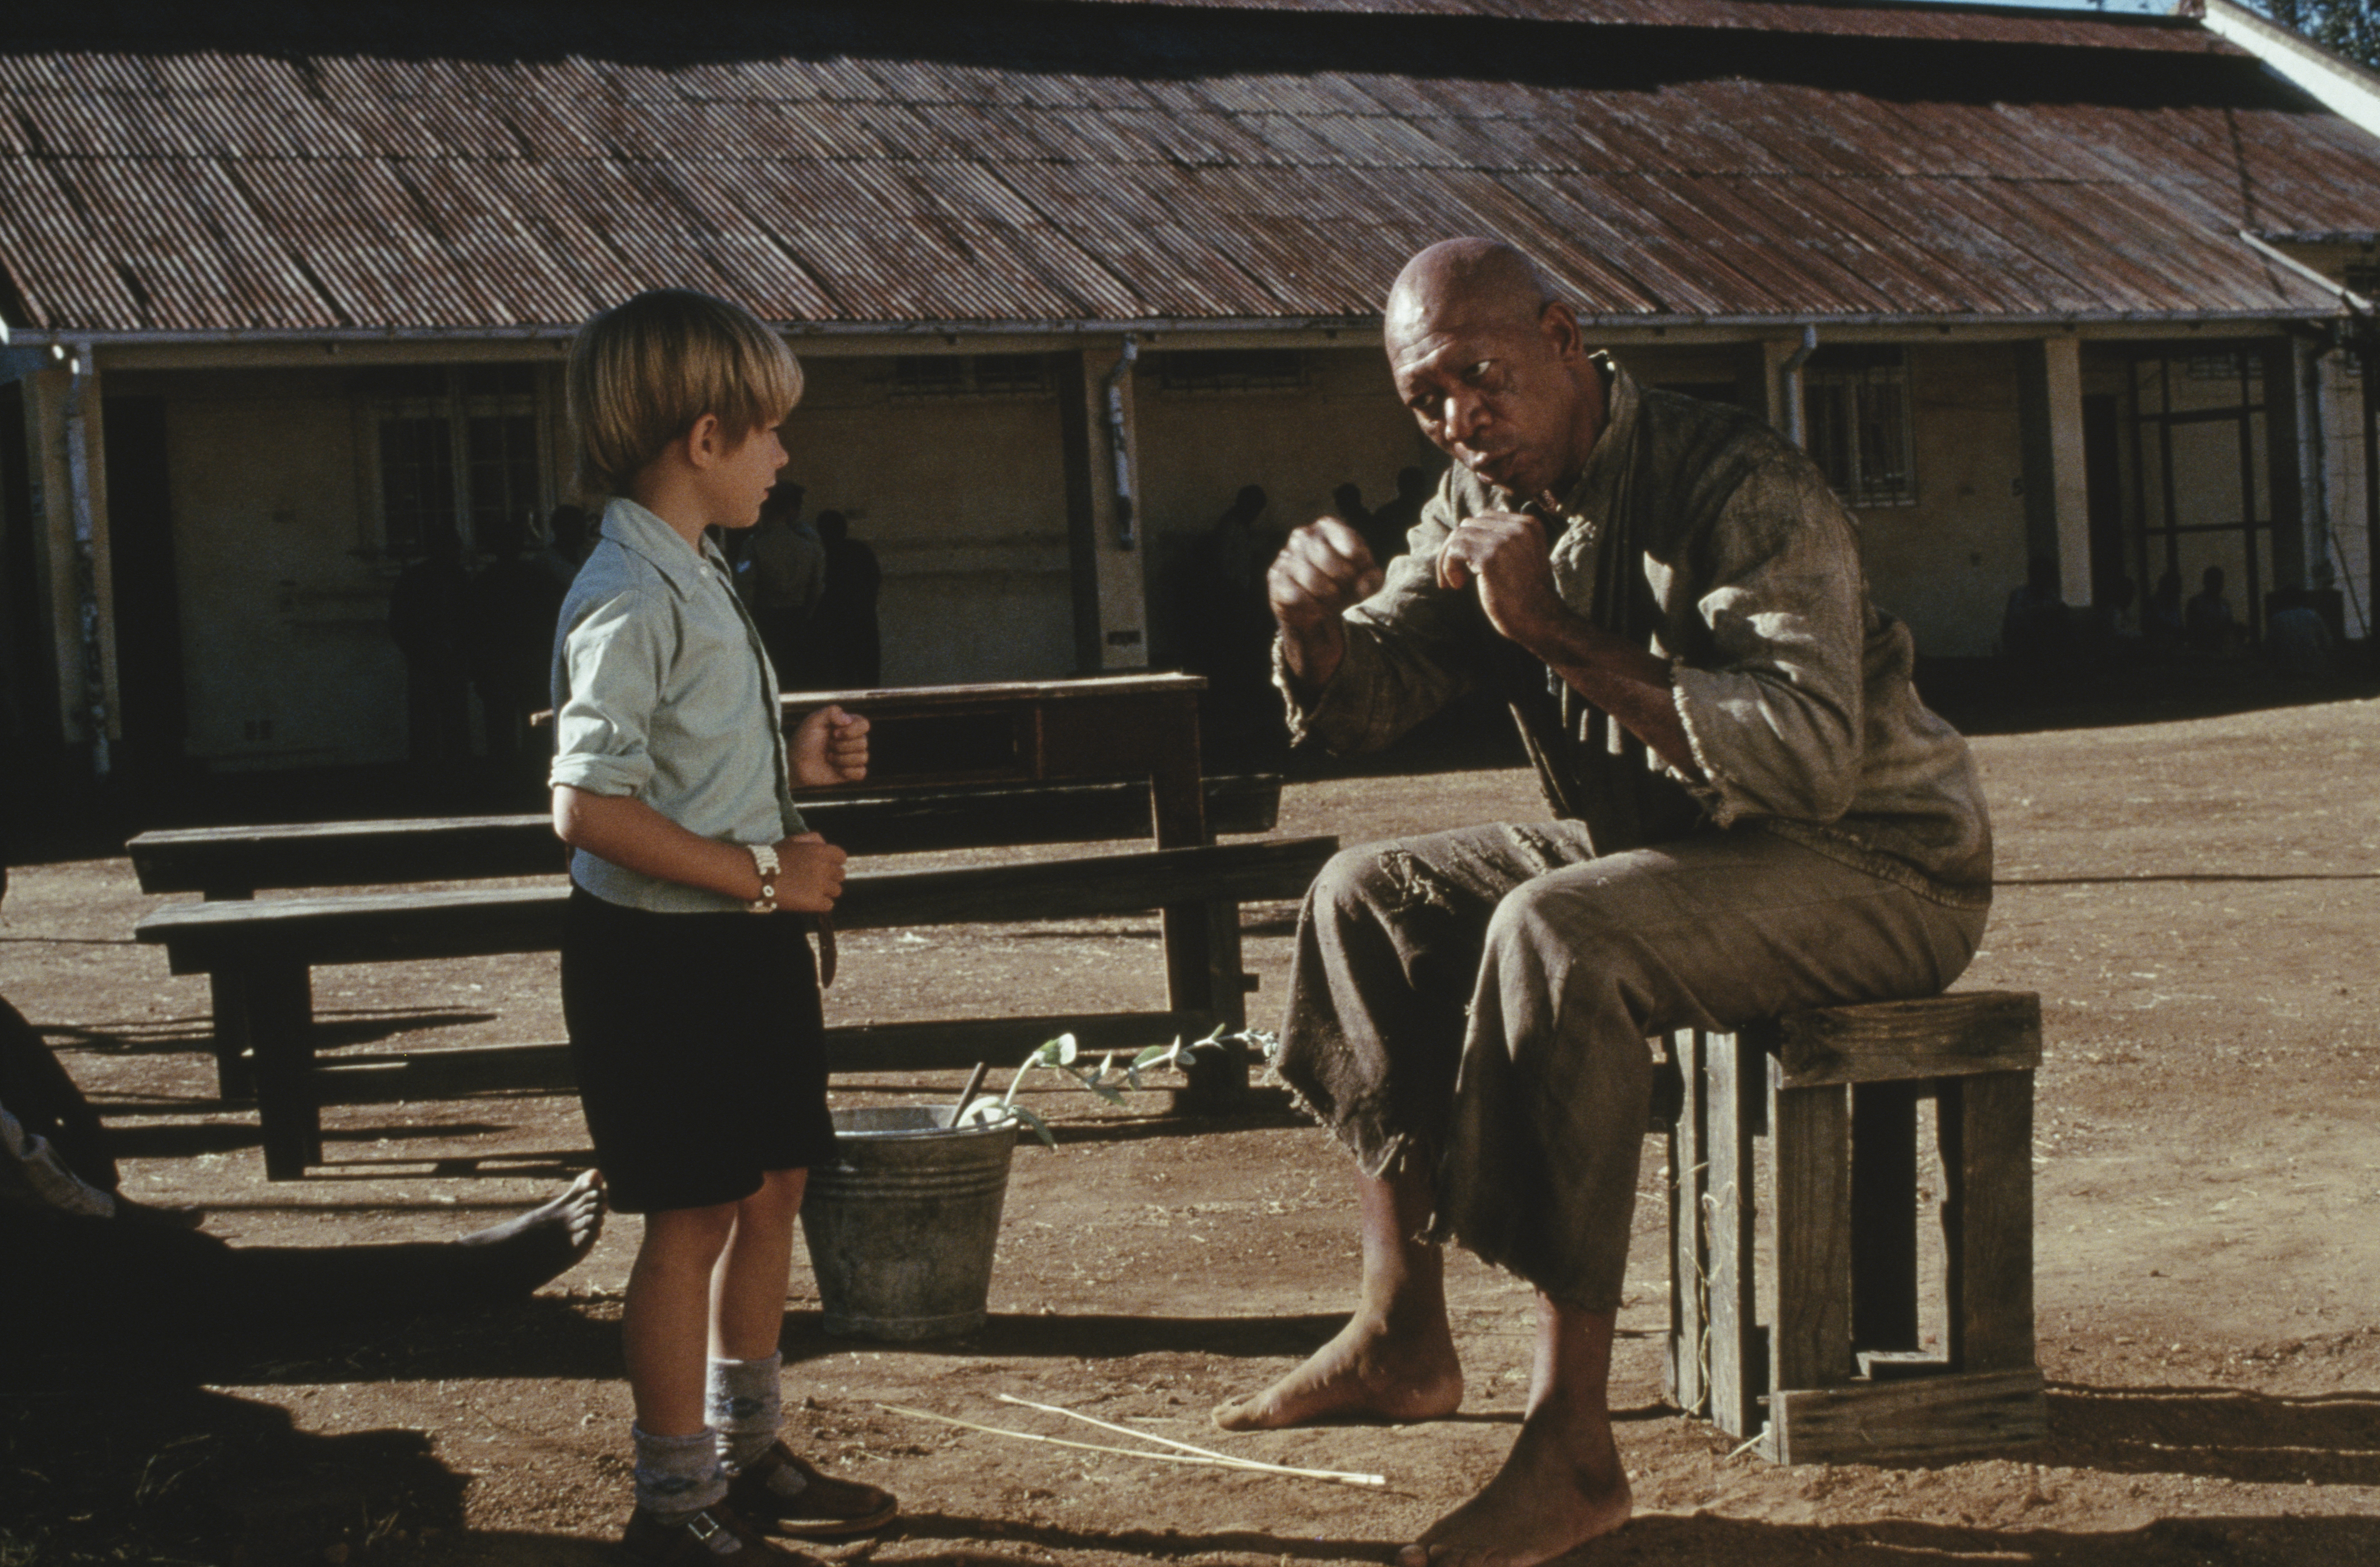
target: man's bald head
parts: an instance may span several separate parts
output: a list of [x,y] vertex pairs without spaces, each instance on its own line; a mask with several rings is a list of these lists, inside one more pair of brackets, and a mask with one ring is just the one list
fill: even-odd
[[1499,240],[1471,237],[1443,240],[1420,251],[1406,263],[1390,289],[1385,311],[1385,324],[1390,340],[1427,325],[1505,323],[1530,326],[1558,297],[1532,260],[1518,249]]
[[1415,255],[1396,279],[1384,311],[1384,346],[1399,395],[1427,439],[1488,482],[1526,498],[1559,497],[1579,472],[1603,425],[1605,404],[1601,381],[1572,309],[1559,298],[1529,258],[1510,245],[1479,237],[1441,241]]

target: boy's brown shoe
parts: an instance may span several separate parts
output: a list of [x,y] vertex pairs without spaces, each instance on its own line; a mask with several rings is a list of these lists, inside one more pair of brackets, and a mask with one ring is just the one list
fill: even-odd
[[631,1559],[652,1567],[827,1567],[818,1558],[774,1544],[728,1503],[716,1503],[674,1524],[665,1524],[640,1507],[634,1512],[623,1537],[623,1547]]
[[[890,1492],[872,1485],[827,1476],[779,1442],[732,1476],[727,1493],[727,1504],[758,1525],[775,1533],[797,1537],[819,1538],[863,1533],[881,1527],[898,1513],[898,1502]],[[805,1484],[792,1494],[782,1494],[771,1485],[771,1477],[783,1469],[798,1475]]]

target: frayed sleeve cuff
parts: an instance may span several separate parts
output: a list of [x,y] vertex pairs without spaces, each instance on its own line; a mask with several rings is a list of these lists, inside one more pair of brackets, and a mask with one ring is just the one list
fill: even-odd
[[1711,743],[1710,735],[1719,727],[1714,717],[1721,700],[1716,689],[1719,677],[1672,657],[1670,677],[1672,702],[1701,777],[1697,778],[1666,762],[1662,768],[1701,803],[1718,826],[1727,827],[1754,810],[1714,754],[1718,747]]

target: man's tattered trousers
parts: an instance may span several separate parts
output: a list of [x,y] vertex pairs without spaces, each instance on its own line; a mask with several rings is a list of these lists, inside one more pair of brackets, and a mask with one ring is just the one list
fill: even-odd
[[1352,849],[1334,857],[1310,890],[1301,921],[1279,1071],[1374,1176],[1415,1159],[1435,1173],[1434,1238],[1452,1240],[1580,1310],[1610,1311],[1619,1306],[1653,1081],[1648,1037],[1688,1026],[1724,1031],[1778,1013],[1825,1004],[1933,995],[1961,974],[1983,934],[1985,910],[1950,907],[1781,837],[1742,826],[1597,859],[1576,822],[1485,825]]

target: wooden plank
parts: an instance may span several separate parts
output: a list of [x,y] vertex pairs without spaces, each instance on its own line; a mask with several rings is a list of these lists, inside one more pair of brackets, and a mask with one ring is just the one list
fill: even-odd
[[1765,1076],[1756,1045],[1741,1036],[1711,1035],[1706,1039],[1706,1125],[1710,1405],[1712,1420],[1731,1436],[1743,1437],[1757,1429],[1759,1399],[1768,1391],[1760,1363],[1753,1269],[1755,1212],[1752,1152],[1756,1100],[1762,1098]]
[[1164,696],[1202,691],[1208,684],[1204,676],[1176,673],[925,686],[890,687],[783,693],[780,704],[789,728],[820,707],[836,703],[872,719],[879,713],[955,708],[1068,702],[1127,696]]
[[[940,924],[1076,918],[1138,913],[1171,903],[1241,902],[1300,897],[1338,845],[1335,838],[1317,837],[917,871],[859,872],[849,879],[835,914],[839,929],[862,929]],[[238,964],[246,954],[270,954],[314,964],[361,963],[555,950],[559,943],[566,885],[175,905],[153,909],[135,928],[138,941],[166,946],[173,973],[197,973]]]
[[1771,1046],[1782,1063],[1784,1087],[1797,1087],[1830,1084],[1933,1077],[2032,1068],[2041,1060],[2039,998],[2032,993],[1976,991],[1912,1000],[1823,1008],[1785,1016],[1775,1024]]
[[1696,1030],[1682,1029],[1670,1035],[1669,1050],[1680,1084],[1680,1101],[1668,1136],[1670,1331],[1666,1379],[1669,1398],[1681,1411],[1698,1416],[1708,1413],[1708,1276],[1706,1215],[1706,1111],[1707,1091],[1701,1037]]
[[[151,832],[133,837],[126,845],[144,893],[201,892],[216,897],[249,897],[257,889],[291,890],[545,875],[562,871],[565,861],[548,814],[372,820]],[[1148,838],[1154,835],[1149,786],[1142,780],[890,791],[880,785],[857,793],[804,797],[801,803],[807,823],[856,856]],[[1212,832],[1243,835],[1271,832],[1277,821],[1281,783],[1280,774],[1246,774],[1204,779],[1205,809]]]
[[1954,1201],[1946,1205],[1951,1364],[1964,1373],[2015,1371],[2034,1366],[2032,1126],[2034,1081],[2031,1071],[1982,1075],[1944,1084],[1941,1104],[1941,1142]]
[[2045,1439],[2047,1433],[2043,1374],[2036,1370],[1946,1376],[1842,1388],[1780,1391],[1772,1397],[1764,1454],[1780,1464],[1879,1463],[2005,1451]]
[[[994,1067],[987,1087],[998,1093],[1030,1051],[1061,1033],[1073,1032],[1087,1053],[1129,1050],[1207,1034],[1217,1020],[1196,1014],[1149,1012],[977,1018],[832,1026],[825,1033],[829,1070],[838,1075],[963,1071],[980,1061]],[[482,1095],[570,1092],[575,1081],[565,1042],[455,1047],[402,1052],[358,1051],[322,1059],[314,1068],[318,1099],[340,1104],[455,1099]]]
[[1777,1302],[1772,1336],[1771,1386],[1818,1388],[1846,1384],[1852,1377],[1852,1231],[1850,1172],[1851,1138],[1848,1090],[1841,1087],[1771,1089],[1769,1155],[1773,1175]]
[[1856,1350],[1911,1351],[1919,1348],[1918,1219],[1916,1203],[1918,1106],[1930,1085],[1916,1082],[1862,1083],[1852,1087],[1851,1202],[1858,1246],[1853,1259],[1851,1342]]

